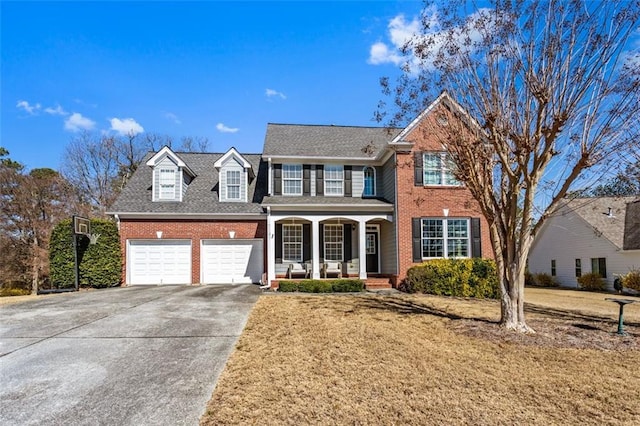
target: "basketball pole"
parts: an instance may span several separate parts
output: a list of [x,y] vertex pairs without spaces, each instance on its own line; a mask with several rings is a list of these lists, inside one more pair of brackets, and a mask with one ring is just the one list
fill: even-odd
[[74,259],[75,287],[75,291],[79,291],[79,267],[78,244],[78,235],[75,231],[75,216],[73,216],[72,221],[72,231],[73,239]]

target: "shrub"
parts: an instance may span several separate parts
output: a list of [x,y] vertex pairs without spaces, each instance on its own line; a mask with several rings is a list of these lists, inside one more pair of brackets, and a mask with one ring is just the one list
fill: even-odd
[[606,289],[606,282],[599,274],[595,273],[587,273],[578,278],[577,279],[579,285],[581,289],[592,291],[602,291]]
[[415,292],[460,297],[495,298],[499,297],[499,288],[495,262],[487,259],[473,258],[475,259],[435,259],[409,269],[407,277],[401,285],[401,290],[411,293]]
[[292,281],[279,281],[278,291],[285,292],[293,292],[298,291],[298,282]]
[[359,292],[363,291],[364,287],[364,281],[357,279],[342,279],[336,280],[331,282],[333,292]]
[[624,287],[638,291],[640,291],[640,270],[633,270],[621,277],[623,286]]
[[[90,245],[88,237],[78,237],[79,273],[80,286],[102,287],[119,285],[121,281],[122,261],[119,236],[116,224],[110,220],[100,219],[91,219],[91,229],[93,234],[101,234],[96,245]],[[73,242],[73,237],[70,218],[59,223],[53,230],[51,235],[49,256],[50,260],[51,281],[53,285],[61,288],[74,286],[75,280]]]
[[30,289],[20,288],[3,287],[1,288],[0,289],[0,297],[17,296],[27,295],[31,294],[31,290]]
[[559,285],[558,281],[552,275],[545,273],[539,273],[534,275],[534,285],[541,287],[558,287]]
[[342,292],[361,292],[364,288],[364,283],[362,280],[354,279],[319,280],[306,279],[308,280],[294,281],[280,281],[279,286],[279,291],[284,292],[292,292],[319,293]]

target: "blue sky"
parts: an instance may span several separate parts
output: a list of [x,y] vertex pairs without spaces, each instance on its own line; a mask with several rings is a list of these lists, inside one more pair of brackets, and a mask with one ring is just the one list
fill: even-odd
[[371,118],[381,96],[379,77],[397,75],[395,49],[411,26],[423,3],[415,1],[393,2],[201,2],[185,3],[163,2],[1,2],[1,145],[10,150],[10,157],[30,167],[60,167],[62,153],[69,140],[83,130],[116,134],[131,131],[171,135],[175,140],[183,136],[208,137],[211,151],[222,152],[233,146],[242,152],[261,152],[267,122],[378,126]]

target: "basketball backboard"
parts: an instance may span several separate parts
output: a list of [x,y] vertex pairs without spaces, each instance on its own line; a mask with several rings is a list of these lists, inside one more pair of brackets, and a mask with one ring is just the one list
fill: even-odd
[[91,230],[90,224],[90,220],[87,218],[77,216],[73,216],[73,230],[75,234],[90,236]]

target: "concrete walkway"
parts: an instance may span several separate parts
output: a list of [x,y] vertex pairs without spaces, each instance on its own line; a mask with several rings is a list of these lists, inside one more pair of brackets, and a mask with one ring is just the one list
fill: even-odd
[[259,287],[250,285],[133,287],[38,297],[32,301],[0,306],[0,425],[197,425],[225,363],[245,325],[249,313],[260,293]]

